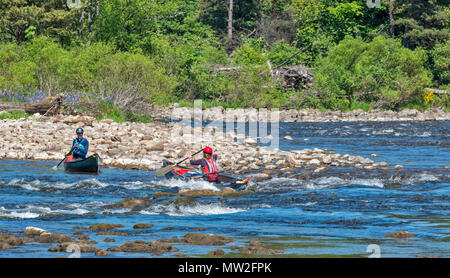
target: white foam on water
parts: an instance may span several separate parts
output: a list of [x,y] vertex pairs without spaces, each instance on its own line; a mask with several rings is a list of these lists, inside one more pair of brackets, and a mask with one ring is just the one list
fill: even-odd
[[67,207],[70,208],[85,208],[83,207],[95,208],[103,206],[109,204],[104,202],[98,201],[90,201],[92,202],[84,203],[76,203],[68,204]]
[[297,190],[302,188],[306,190],[318,190],[332,187],[341,186],[360,185],[378,187],[383,188],[384,186],[383,181],[377,178],[367,179],[344,179],[339,177],[333,176],[328,177],[320,177],[315,179],[307,180],[299,180],[291,178],[275,178],[259,183],[258,184],[258,191],[273,191],[283,189],[290,189],[294,188]]
[[410,179],[410,182],[414,183],[415,182],[421,182],[434,181],[438,181],[439,179],[439,178],[431,174],[425,173],[420,173],[422,174],[412,176]]
[[39,217],[40,214],[33,213],[29,212],[11,212],[10,214],[6,214],[1,216],[6,216],[16,218],[20,218],[24,219],[35,218]]
[[162,180],[155,182],[156,185],[165,187],[174,188],[188,189],[195,190],[208,190],[219,191],[219,189],[213,185],[213,184],[207,181],[199,180],[192,180],[186,181],[175,179],[164,179],[166,180]]
[[424,132],[421,134],[416,134],[417,137],[430,137],[432,134],[429,132]]
[[205,204],[185,205],[179,206],[172,204],[167,206],[161,205],[154,206],[150,209],[140,211],[141,214],[165,214],[171,216],[192,216],[215,215],[228,214],[242,212],[247,210],[228,207],[225,207],[219,204]]
[[33,191],[37,191],[40,189],[38,188],[37,188],[31,185],[26,183],[27,184],[24,184],[20,185],[20,187],[26,190]]
[[115,209],[106,209],[101,212],[102,213],[106,212],[107,213],[118,214],[122,214],[132,211],[132,208],[119,208]]
[[141,181],[129,181],[131,182],[126,182],[120,186],[122,186],[126,188],[126,189],[133,190],[139,190],[149,186],[151,186],[152,185],[145,184]]
[[36,218],[43,214],[53,214],[51,213],[60,214],[76,214],[81,215],[89,212],[89,210],[84,209],[80,208],[72,209],[56,209],[54,210],[49,207],[31,205],[27,205],[24,207],[13,209],[5,209],[4,207],[0,207],[0,215],[3,216],[18,218]]
[[311,206],[317,204],[317,202],[306,202],[308,203],[300,204],[300,206]]
[[43,182],[37,179],[30,182],[26,181],[23,179],[17,179],[15,178],[6,183],[7,186],[17,186],[30,191],[38,191],[44,189],[44,190],[55,189],[59,190],[74,189],[97,189],[104,188],[110,185],[107,183],[101,182],[94,178],[92,179],[88,179],[72,183],[67,183],[61,182],[51,183]]
[[77,183],[75,183],[75,189],[82,189],[80,188],[87,189],[98,189],[103,188],[109,186],[109,185],[110,184],[101,182],[94,178],[93,179],[89,179],[81,181]]
[[378,178],[375,178],[371,179],[356,179],[350,180],[352,184],[363,185],[367,186],[371,186],[383,188],[384,186],[383,182],[379,179]]

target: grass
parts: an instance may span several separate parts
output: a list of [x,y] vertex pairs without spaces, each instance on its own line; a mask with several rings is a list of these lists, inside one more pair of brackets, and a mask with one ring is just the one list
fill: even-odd
[[110,119],[118,123],[122,123],[127,121],[130,122],[137,122],[148,123],[153,122],[152,116],[146,115],[141,115],[128,110],[125,111],[120,108],[112,103],[105,101],[100,101],[96,107],[97,111],[93,112],[98,116],[96,117],[98,121],[105,119]]
[[[235,103],[229,103],[225,102],[213,101],[202,100],[202,108],[209,108],[221,106],[222,107],[225,109],[231,108],[233,109],[242,108],[239,104]],[[179,106],[179,107],[183,107],[194,108],[194,103],[193,101],[181,100],[178,102]]]
[[17,111],[7,112],[0,112],[0,120],[7,119],[13,119],[17,120],[18,119],[23,118],[27,119],[30,115],[22,110],[15,110]]

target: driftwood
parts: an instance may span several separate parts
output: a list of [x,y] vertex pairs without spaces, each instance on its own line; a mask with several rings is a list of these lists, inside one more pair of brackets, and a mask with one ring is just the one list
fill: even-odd
[[[288,90],[307,88],[308,86],[312,84],[314,78],[311,69],[301,65],[295,66],[288,66],[280,68],[281,67],[277,66],[272,69],[270,63],[266,66],[268,66],[271,72],[273,80]],[[226,74],[228,74],[233,71],[238,71],[243,70],[243,67],[239,66],[213,65],[205,65],[212,69],[214,73],[220,72]],[[265,66],[259,65],[254,67],[256,68],[264,67]]]
[[62,105],[63,101],[65,97],[63,94],[59,94],[59,95],[42,100],[30,103],[23,103],[19,102],[15,103],[9,102],[0,102],[0,111],[5,111],[9,112],[13,111],[22,110],[29,114],[33,114],[38,113],[44,115],[53,115],[58,114]]
[[313,81],[314,77],[312,73],[310,68],[307,68],[303,66],[289,66],[281,68],[275,68],[273,71],[273,78],[287,90],[300,89],[304,89],[311,85]]
[[441,90],[429,88],[426,88],[426,90],[432,92],[437,95],[449,94],[450,92],[449,90]]

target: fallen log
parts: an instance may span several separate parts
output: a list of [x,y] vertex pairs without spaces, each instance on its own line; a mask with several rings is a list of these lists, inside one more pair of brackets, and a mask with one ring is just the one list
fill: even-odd
[[11,102],[0,102],[0,111],[5,111],[10,112],[20,110],[22,110],[29,114],[33,114],[38,113],[44,115],[54,115],[59,113],[65,96],[63,94],[59,94],[53,97],[49,97],[43,100],[30,103],[16,102],[15,103]]
[[449,90],[442,90],[429,88],[425,88],[426,91],[432,92],[437,95],[449,94],[450,92]]

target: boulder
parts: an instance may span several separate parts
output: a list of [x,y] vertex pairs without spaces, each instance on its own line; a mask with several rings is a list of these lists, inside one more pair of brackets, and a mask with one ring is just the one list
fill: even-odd
[[407,238],[414,237],[416,236],[406,231],[400,231],[398,232],[394,232],[386,234],[384,237],[403,238]]
[[89,227],[90,230],[97,231],[105,231],[114,230],[112,229],[123,227],[123,225],[119,224],[114,224],[100,223],[98,224],[94,224],[90,226]]
[[220,257],[225,255],[225,253],[223,249],[219,248],[218,248],[213,251],[208,252],[208,255],[212,256],[216,256]]
[[140,223],[136,224],[133,227],[133,229],[145,229],[153,227],[153,224],[149,224]]
[[249,247],[245,247],[239,248],[239,253],[244,254],[248,254],[267,255],[271,255],[283,253],[283,251],[278,249],[272,249],[264,248],[260,242],[256,241],[251,241],[249,245]]
[[252,176],[252,179],[256,182],[258,182],[270,179],[272,177],[269,174],[265,173],[257,173]]
[[108,256],[108,252],[102,249],[100,249],[94,254],[97,256]]
[[234,241],[234,240],[228,237],[222,236],[220,235],[210,234],[189,233],[184,236],[183,241],[185,244],[192,245],[224,245]]
[[45,232],[40,234],[39,241],[41,243],[58,243],[75,242],[75,240],[68,236],[69,235],[61,234],[56,234]]
[[108,247],[107,251],[114,252],[123,252],[146,253],[152,253],[156,252],[160,253],[169,252],[174,252],[178,251],[178,249],[166,243],[158,241],[159,240],[154,241],[149,244],[147,242],[138,240],[138,241],[131,242],[127,242],[121,246],[109,248]]
[[59,244],[58,248],[58,252],[66,252],[70,253],[74,252],[89,253],[95,253],[101,250],[101,249],[95,247],[89,244],[84,241],[80,241],[77,243],[66,242]]
[[39,235],[45,232],[48,232],[45,230],[40,228],[29,226],[27,227],[26,228],[24,234],[27,235]]

